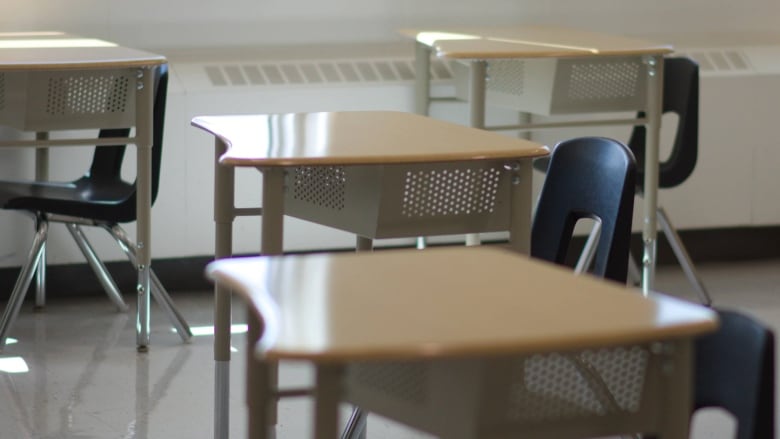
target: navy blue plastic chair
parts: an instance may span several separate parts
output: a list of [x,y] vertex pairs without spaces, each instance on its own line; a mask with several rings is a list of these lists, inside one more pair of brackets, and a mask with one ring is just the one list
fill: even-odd
[[717,310],[720,320],[720,327],[715,333],[709,334],[697,340],[695,344],[695,371],[694,410],[711,407],[721,408],[732,414],[737,420],[737,432],[736,439],[775,439],[775,343],[773,331],[752,317],[736,311],[726,310]]
[[636,174],[636,166],[633,154],[625,145],[615,140],[599,137],[581,137],[562,142],[556,145],[551,156],[546,178],[538,202],[532,228],[531,241],[531,256],[559,264],[566,263],[575,226],[579,220],[587,218],[600,222],[600,232],[590,271],[594,275],[621,282],[626,282],[627,275]]

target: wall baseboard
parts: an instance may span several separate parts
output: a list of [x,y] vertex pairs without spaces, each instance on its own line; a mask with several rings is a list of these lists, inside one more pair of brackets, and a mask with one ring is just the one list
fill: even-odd
[[[697,230],[680,231],[680,235],[694,263],[731,262],[780,258],[780,226]],[[206,295],[213,289],[212,285],[204,276],[204,268],[213,258],[209,255],[195,257],[155,259],[153,263],[154,270],[167,289],[174,294],[178,291],[203,291]],[[92,296],[105,294],[88,265],[84,264],[52,265],[47,267],[47,294],[54,297],[67,296]],[[122,292],[128,293],[134,290],[137,276],[128,262],[110,262],[105,264]],[[19,267],[0,269],[0,298],[7,300],[13,288]],[[677,262],[664,236],[659,233],[658,258],[658,265],[669,265]],[[636,257],[642,254],[641,235],[633,234],[631,246],[632,252]],[[581,248],[584,238],[576,238],[572,244],[573,248]],[[339,249],[338,251],[351,251],[348,249]],[[28,299],[34,295],[28,293]]]

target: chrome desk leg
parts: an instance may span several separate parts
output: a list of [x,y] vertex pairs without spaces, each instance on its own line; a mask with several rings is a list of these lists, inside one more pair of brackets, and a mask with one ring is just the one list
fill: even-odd
[[659,55],[647,57],[645,61],[648,74],[647,94],[647,139],[645,157],[644,184],[644,212],[643,237],[644,253],[642,262],[643,268],[642,289],[645,296],[653,289],[654,285],[657,251],[657,220],[656,215],[658,204],[657,196],[658,190],[659,144],[662,102],[663,98],[662,90],[663,78],[663,57]]
[[[151,287],[151,293],[157,303],[168,316],[174,326],[182,341],[186,342],[190,340],[192,336],[192,332],[186,320],[181,314],[175,306],[170,296],[155,273],[153,269],[150,269]],[[119,225],[116,224],[110,227],[106,226],[105,228],[108,232],[116,241],[127,257],[131,264],[137,265],[137,261],[136,256],[133,250],[133,241]]]
[[147,352],[150,339],[150,316],[149,312],[151,283],[151,243],[152,167],[152,148],[154,85],[154,75],[151,68],[139,69],[139,75],[136,86],[136,126],[137,174],[136,178],[137,188],[136,210],[137,216],[136,250],[138,281],[136,289],[138,303],[136,320],[137,348],[139,352]]
[[[230,289],[216,282],[214,293],[215,304],[214,313],[214,357],[215,363],[214,428],[214,439],[229,439],[229,408],[231,321],[231,294]],[[234,218],[234,199],[235,171],[233,167],[219,165],[219,157],[226,151],[227,146],[218,139],[215,141],[214,178],[215,259],[221,259],[232,255],[232,222]]]
[[[35,308],[41,308],[45,306],[46,278],[46,270],[47,266],[46,261],[46,245],[44,241],[41,251],[41,263],[38,264],[36,271],[36,285]],[[36,181],[49,181],[49,148],[35,148],[35,177]],[[49,132],[35,132],[35,140],[44,141],[49,139]]]

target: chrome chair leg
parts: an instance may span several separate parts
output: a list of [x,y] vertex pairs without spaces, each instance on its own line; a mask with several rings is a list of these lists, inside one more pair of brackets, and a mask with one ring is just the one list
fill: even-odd
[[628,284],[637,287],[641,284],[641,280],[642,274],[638,264],[636,260],[633,255],[629,255],[628,276]]
[[79,225],[72,223],[65,223],[66,227],[72,236],[88,263],[92,269],[109,298],[121,312],[127,312],[128,307],[123,299],[119,290],[104,264],[97,256],[93,248],[88,241],[82,229]]
[[678,234],[672,226],[664,209],[659,206],[657,212],[658,221],[680,265],[689,281],[696,291],[702,303],[707,306],[711,306],[712,302],[711,298],[703,283],[695,270],[693,263]]
[[591,266],[598,244],[601,232],[602,224],[600,221],[596,221],[588,236],[574,270],[575,274],[580,274],[589,270]]
[[359,407],[354,407],[346,426],[341,436],[341,439],[366,439],[367,431],[366,425],[367,421],[367,413]]
[[45,307],[46,295],[46,270],[47,266],[46,259],[47,259],[46,252],[46,242],[44,240],[39,259],[42,262],[37,265],[37,269],[35,270],[36,278],[36,287],[35,304],[36,310]]
[[27,260],[21,271],[2,316],[0,319],[0,349],[3,349],[10,330],[21,308],[27,291],[38,266],[41,262],[41,256],[48,231],[48,222],[41,216],[36,219],[36,231],[31,248],[29,252]]
[[[156,301],[166,313],[183,341],[188,342],[192,336],[191,330],[187,322],[175,306],[170,296],[152,269],[150,273],[151,283],[151,292]],[[106,225],[103,226],[108,232],[117,242],[132,264],[137,265],[135,252],[133,246],[133,242],[119,225],[115,224],[110,226]]]

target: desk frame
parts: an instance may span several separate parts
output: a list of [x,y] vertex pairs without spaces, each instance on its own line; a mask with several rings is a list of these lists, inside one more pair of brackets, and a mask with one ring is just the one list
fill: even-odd
[[[137,175],[137,218],[136,229],[137,287],[136,343],[138,351],[147,351],[150,340],[151,243],[152,167],[152,147],[154,88],[154,69],[166,62],[162,57],[141,62],[133,60],[124,63],[120,60],[111,62],[91,64],[82,67],[87,70],[126,68],[136,72],[135,133],[134,137],[105,139],[89,138],[65,139],[50,139],[47,133],[37,133],[35,140],[0,141],[0,147],[37,147],[36,158],[40,160],[36,164],[36,177],[45,177],[48,172],[48,156],[46,147],[94,145],[98,143],[113,144],[132,144],[136,145]],[[7,69],[0,64],[0,71],[11,70],[17,71],[60,70],[67,69],[55,64],[32,67],[13,67]],[[75,70],[80,67],[68,67]]]
[[[515,437],[519,432],[538,438],[596,437],[637,432],[677,439],[687,438],[692,392],[692,343],[695,336],[715,329],[716,316],[708,309],[661,295],[645,298],[613,283],[576,275],[542,262],[519,258],[499,249],[446,248],[420,252],[401,250],[364,257],[346,254],[248,258],[218,261],[209,266],[206,274],[217,282],[234,288],[257,320],[265,319],[269,329],[250,332],[247,347],[254,351],[247,368],[252,438],[273,437],[274,376],[270,369],[274,362],[287,359],[309,361],[317,367],[315,396],[316,438],[338,438],[338,403],[344,401],[443,437],[464,438],[485,437],[496,438]],[[509,411],[527,407],[513,398],[507,379],[514,383],[527,366],[532,378],[519,391],[535,400],[566,402],[589,407],[585,412],[573,411],[567,403],[560,412],[547,405],[528,404],[528,416],[508,416]],[[542,390],[566,375],[559,365],[575,366],[583,384],[601,404],[601,410],[569,393],[568,384],[549,394]],[[366,311],[351,323],[373,335],[370,339],[347,331],[339,317],[360,309]],[[299,280],[296,273],[309,266],[328,282]],[[594,312],[602,316],[608,303],[623,314],[619,319],[592,318]],[[409,314],[408,326],[396,326],[394,317],[405,311]],[[482,261],[481,277],[475,278],[467,268]],[[455,296],[448,313],[441,314],[441,301]],[[576,309],[559,309],[559,302],[578,302]],[[479,286],[491,286],[484,294],[466,295]],[[536,366],[514,362],[518,359],[537,361]],[[427,301],[418,300],[422,292],[430,294]],[[385,272],[385,282],[373,282]],[[355,269],[364,276],[351,277]],[[366,293],[366,283],[376,286]],[[516,289],[525,280],[527,288]],[[524,307],[525,300],[537,306]]]
[[[326,158],[295,165],[295,159],[287,158],[284,164],[261,164],[256,161],[248,160],[246,164],[220,165],[220,158],[230,149],[226,139],[215,136],[214,181],[215,259],[231,257],[233,240],[232,223],[236,217],[262,215],[260,253],[264,255],[278,255],[283,253],[283,224],[285,209],[283,191],[286,171],[304,164],[308,166],[327,166],[340,165],[339,160]],[[229,438],[229,419],[231,292],[227,287],[217,284],[215,288],[215,309],[214,313],[215,339],[214,345],[215,379],[214,437],[220,439]],[[511,206],[509,210],[509,229],[512,246],[518,251],[528,253],[530,246],[532,192],[531,183],[532,165],[531,156],[519,151],[516,156],[497,159],[506,162],[516,162],[516,166],[505,167],[504,172],[509,172]],[[254,167],[262,173],[262,208],[236,208],[235,203],[235,167]],[[363,159],[353,157],[342,164],[351,166],[391,164],[368,156]],[[371,239],[357,236],[356,247],[360,250],[371,249]],[[496,161],[496,158],[471,158],[447,160],[457,162]],[[435,163],[443,160],[418,159],[415,163]],[[257,322],[250,320],[250,333],[256,330]],[[254,423],[249,428],[254,431],[260,425]],[[204,127],[194,122],[194,126]],[[249,380],[257,379],[250,375]]]
[[[647,136],[644,169],[643,221],[642,238],[644,253],[642,260],[642,289],[645,295],[653,290],[657,255],[657,224],[659,151],[663,89],[663,72],[664,60],[662,54],[644,54],[636,56],[641,56],[647,69],[647,84],[646,117],[642,119],[612,120],[573,123],[567,122],[544,124],[531,123],[522,125],[493,127],[485,125],[487,68],[488,62],[484,59],[466,59],[469,64],[469,122],[472,127],[489,130],[517,130],[524,131],[547,128],[581,126],[636,124],[646,124]],[[415,113],[428,115],[430,104],[436,100],[430,97],[430,61],[433,51],[431,46],[415,41]],[[522,59],[521,57],[497,59]]]

